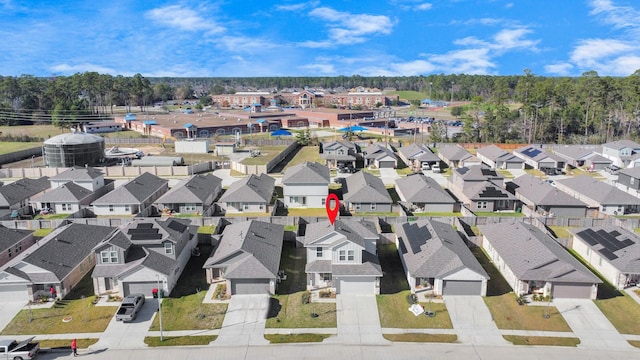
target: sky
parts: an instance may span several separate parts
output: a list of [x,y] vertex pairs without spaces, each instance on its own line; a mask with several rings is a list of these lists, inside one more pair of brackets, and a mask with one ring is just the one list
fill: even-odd
[[83,1],[59,0],[0,0],[0,76],[32,75],[36,76],[67,75],[89,71],[105,74],[130,76],[139,73],[146,77],[353,76],[410,76],[440,74],[522,75],[526,69],[539,76],[577,76],[594,69],[600,76],[628,76],[640,68],[640,0],[414,0],[357,0],[335,1],[260,0],[182,1],[129,0]]

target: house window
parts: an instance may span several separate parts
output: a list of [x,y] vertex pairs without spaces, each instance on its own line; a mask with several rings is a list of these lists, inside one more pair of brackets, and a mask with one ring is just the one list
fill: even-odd
[[323,256],[323,248],[321,247],[317,247],[316,250],[316,257],[318,258],[322,258]]
[[632,176],[630,179],[630,184],[633,185],[635,181],[635,180]]
[[194,203],[190,204],[185,204],[184,206],[184,210],[187,211],[196,211],[196,204],[192,204]]
[[301,197],[301,199],[302,201],[301,200],[302,205],[306,205],[306,197]]
[[370,205],[370,209],[372,210],[376,210],[377,205],[375,204],[377,203],[371,203]]
[[360,210],[361,208],[361,204],[357,203],[358,204],[354,204],[354,209],[356,210]]
[[332,274],[330,273],[321,273],[320,276],[321,277],[323,281],[331,281],[332,279]]
[[246,204],[243,206],[244,210],[248,210],[249,209],[249,205]]
[[118,263],[118,255],[117,251],[102,251],[101,254],[101,259],[102,263]]
[[339,253],[339,261],[345,261],[346,259],[346,251],[344,250],[340,250]]
[[354,261],[354,254],[355,254],[354,250],[348,250],[347,256],[347,260],[350,261]]
[[123,206],[125,207],[124,208],[125,212],[130,212],[130,206],[131,205],[127,204]]
[[173,254],[173,244],[171,243],[165,243],[164,246],[165,254]]
[[114,212],[114,206],[113,205],[109,205],[109,212]]
[[67,205],[66,203],[62,203],[61,205],[61,209],[64,211],[70,210],[70,207],[68,210]]
[[478,201],[477,204],[477,208],[480,209],[486,209],[488,208],[488,204],[487,201]]
[[11,258],[12,256],[12,251],[10,247],[8,250],[8,257]]
[[321,203],[322,206],[325,206],[326,203],[326,199],[324,198],[322,198]]
[[344,150],[342,149],[338,149],[337,152],[338,155],[344,155]]

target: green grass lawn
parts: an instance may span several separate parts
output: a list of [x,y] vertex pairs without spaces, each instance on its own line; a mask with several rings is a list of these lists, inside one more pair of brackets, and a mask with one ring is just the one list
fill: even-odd
[[215,231],[216,226],[214,225],[209,225],[207,226],[200,226],[198,229],[198,233],[201,234],[213,234]]
[[144,343],[151,347],[168,346],[179,346],[202,345],[209,345],[209,343],[217,339],[217,335],[195,335],[193,336],[184,336],[170,337],[164,336],[162,341],[160,341],[160,337],[150,337],[148,336],[144,338]]
[[321,342],[327,338],[331,336],[327,334],[311,334],[308,333],[304,334],[288,334],[290,335],[282,334],[264,334],[265,339],[271,341],[269,342],[275,344],[280,343],[302,343]]
[[524,336],[508,335],[504,335],[505,340],[509,341],[515,345],[528,345],[557,346],[563,346],[576,347],[580,342],[579,338],[561,337],[554,337],[532,336]]
[[319,151],[319,146],[305,146],[300,148],[296,155],[289,161],[282,171],[283,172],[288,168],[297,165],[306,161],[312,162],[316,162],[324,165],[324,159],[320,156]]
[[413,213],[413,216],[430,217],[459,217],[463,215],[459,212],[416,212],[418,213]]
[[262,146],[258,148],[260,151],[260,156],[254,157],[249,157],[242,160],[241,163],[247,165],[262,165],[266,164],[272,160],[286,148],[286,146]]
[[34,235],[34,236],[39,237],[43,237],[51,233],[54,229],[52,228],[43,228],[35,230]]
[[[117,307],[93,306],[92,301],[94,300],[92,279],[90,270],[73,291],[50,308],[44,309],[24,309],[19,312],[0,334],[7,335],[52,334],[79,333],[100,332],[104,331],[116,312]],[[63,323],[62,319],[71,317],[71,321]]]
[[[279,283],[276,295],[271,298],[268,317],[266,323],[266,327],[271,328],[331,328],[337,326],[336,307],[335,303],[309,303],[303,304],[302,297],[305,292],[306,276],[305,270],[306,260],[306,248],[296,248],[292,242],[284,242],[280,268],[284,270],[287,275],[287,279]],[[319,317],[311,317],[311,313],[317,313]]]
[[326,216],[327,214],[326,209],[324,208],[289,208],[287,209],[288,213],[288,216],[312,216],[317,217]]
[[486,212],[474,211],[474,214],[479,217],[524,217],[524,214],[516,212]]
[[550,229],[555,233],[556,237],[561,238],[568,238],[572,236],[570,232],[568,227],[558,226],[549,226],[549,230]]
[[0,126],[0,132],[4,135],[22,136],[26,135],[27,136],[41,138],[46,140],[50,137],[58,135],[70,131],[68,130],[63,130],[59,128],[52,125],[23,125],[19,126]]
[[384,338],[390,341],[399,342],[414,342],[437,343],[453,343],[457,341],[457,335],[453,334],[435,334],[413,333],[405,333],[403,334],[383,334]]
[[396,168],[396,172],[401,176],[405,176],[410,175],[414,173],[413,169],[410,167],[403,167],[405,168],[397,169]]
[[[70,351],[70,345],[73,339],[56,339],[54,340],[39,340],[40,346],[41,349],[64,348],[69,348]],[[77,347],[80,349],[88,348],[88,347],[97,343],[99,339],[95,338],[89,338],[85,339],[79,338],[77,340]]]
[[42,143],[36,142],[0,142],[0,155],[33,148],[40,148],[42,145]]
[[497,171],[497,172],[502,175],[507,179],[511,179],[515,178],[513,174],[507,170],[501,170],[503,169]]
[[33,220],[44,219],[50,220],[55,219],[62,219],[67,218],[70,214],[63,213],[61,214],[51,214],[43,215],[39,214],[33,218],[35,219]]

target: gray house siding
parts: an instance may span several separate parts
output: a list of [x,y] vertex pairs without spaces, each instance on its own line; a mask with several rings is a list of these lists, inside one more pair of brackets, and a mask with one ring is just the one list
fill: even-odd
[[349,210],[357,212],[392,212],[392,204],[368,203],[349,203]]
[[618,176],[617,182],[622,185],[630,189],[636,190],[640,190],[640,179],[631,176],[627,174],[625,174],[621,172]]

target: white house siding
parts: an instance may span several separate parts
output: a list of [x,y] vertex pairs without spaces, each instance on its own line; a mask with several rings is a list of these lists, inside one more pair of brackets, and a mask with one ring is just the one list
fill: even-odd
[[[80,186],[93,192],[103,187],[104,185],[104,177],[99,177],[94,179],[91,181],[73,181],[76,185]],[[53,189],[63,185],[70,181],[66,180],[51,180],[51,189]]]
[[492,246],[485,236],[483,239],[482,246],[498,270],[503,276],[507,282],[518,295],[523,294],[521,287],[523,287],[519,284],[519,280],[512,271],[507,265],[502,258]]
[[[314,186],[312,185],[288,185],[283,185],[283,193],[285,206],[293,208],[301,207],[304,208],[324,208],[325,206],[324,201],[328,194],[328,185],[326,184]],[[302,205],[301,197],[306,197],[306,204]],[[297,202],[291,201],[291,197],[297,197],[299,198]]]
[[376,277],[371,277],[346,276],[342,277],[335,277],[336,289],[336,293],[340,294],[359,295],[364,295],[379,294],[379,287],[376,286]]
[[[165,295],[169,295],[169,290],[173,287],[167,285],[171,283],[175,284],[177,277],[173,276],[168,276],[147,268],[141,268],[133,272],[118,280],[119,295],[124,297],[124,293],[123,293],[126,283],[130,283],[158,281],[157,275],[159,275],[160,287],[163,288]],[[149,296],[152,294],[144,294]]]
[[135,214],[139,211],[138,209],[138,205],[133,205],[133,204],[129,206],[129,211],[126,212],[125,205],[113,205],[113,211],[110,211],[110,205],[93,205],[94,215],[130,215]]
[[626,277],[621,272],[608,262],[606,258],[602,257],[599,252],[595,251],[577,237],[574,237],[572,243],[572,249],[574,250],[584,259],[598,272],[601,274],[618,289],[623,289],[626,284]]
[[[363,248],[351,242],[345,242],[345,243],[334,248],[332,254],[332,264],[362,264],[362,252]],[[345,257],[348,256],[348,251],[353,249],[354,255],[354,261],[339,261],[339,254],[340,250],[345,250]]]
[[[481,293],[477,294],[484,296],[486,295],[487,285],[487,279],[483,276],[469,269],[465,268],[455,273],[450,274],[442,278],[437,280],[440,284],[443,281],[451,280],[456,281],[476,281],[482,283],[481,289]],[[442,287],[439,288],[442,289]]]
[[424,204],[424,206],[422,212],[453,212],[454,210],[454,204],[452,203],[450,204]]
[[221,206],[227,213],[232,213],[253,212],[259,212],[268,213],[268,206],[264,203],[222,203]]
[[75,204],[68,203],[66,204],[67,206],[65,210],[63,210],[62,204],[58,203],[56,203],[52,205],[54,205],[54,209],[57,214],[70,214],[78,211],[80,207],[77,203]]

